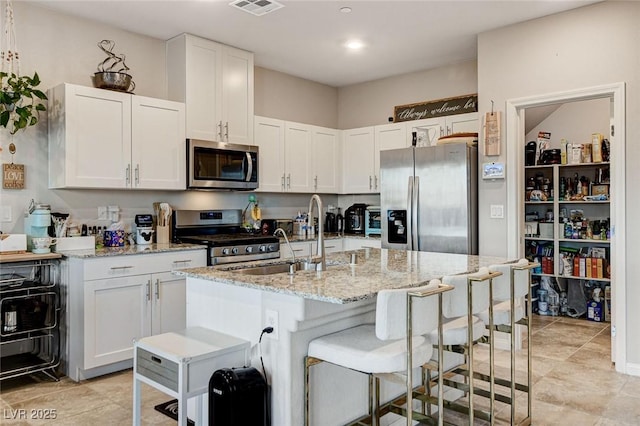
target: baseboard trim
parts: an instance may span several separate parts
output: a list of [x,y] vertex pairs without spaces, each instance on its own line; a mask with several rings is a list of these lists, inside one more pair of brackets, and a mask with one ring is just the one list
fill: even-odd
[[625,368],[626,366],[625,370],[626,374],[634,376],[640,376],[640,364],[634,363],[626,363]]

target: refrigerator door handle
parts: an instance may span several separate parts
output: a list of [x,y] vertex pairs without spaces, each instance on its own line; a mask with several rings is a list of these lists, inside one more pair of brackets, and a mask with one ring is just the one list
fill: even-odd
[[406,223],[407,243],[407,250],[414,250],[413,243],[412,229],[413,221],[413,200],[414,180],[414,176],[409,176],[408,183],[407,211]]
[[[419,176],[414,176],[413,194],[411,207],[412,217],[412,223],[416,230],[420,230],[419,217]],[[411,234],[413,250],[420,251],[419,239],[418,232],[416,232]]]

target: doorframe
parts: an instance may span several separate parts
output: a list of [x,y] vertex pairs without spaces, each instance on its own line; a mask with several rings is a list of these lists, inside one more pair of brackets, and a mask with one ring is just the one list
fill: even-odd
[[610,254],[613,266],[611,271],[612,311],[611,331],[612,337],[611,357],[615,364],[616,371],[626,374],[630,374],[626,353],[627,346],[626,305],[626,241],[625,198],[626,190],[625,181],[626,117],[625,82],[619,82],[610,84],[528,97],[510,99],[506,101],[506,139],[507,163],[514,166],[507,168],[507,211],[514,213],[507,215],[508,236],[507,241],[507,252],[510,257],[520,256],[521,238],[524,222],[524,183],[525,109],[555,104],[603,98],[610,98],[610,123],[616,131],[611,137],[611,157],[610,164],[612,185],[610,196],[613,201],[610,205],[611,229],[611,241]]

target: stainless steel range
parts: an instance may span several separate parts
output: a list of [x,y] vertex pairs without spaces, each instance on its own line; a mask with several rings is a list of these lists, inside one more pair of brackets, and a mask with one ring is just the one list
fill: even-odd
[[208,248],[208,265],[259,260],[276,258],[280,257],[279,248],[279,239],[273,236],[249,233],[242,226],[242,210],[221,209],[223,210],[178,210],[174,212],[172,220],[173,241],[177,242],[206,244]]

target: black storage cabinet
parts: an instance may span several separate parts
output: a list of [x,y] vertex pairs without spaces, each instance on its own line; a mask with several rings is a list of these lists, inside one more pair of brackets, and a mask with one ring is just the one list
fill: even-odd
[[226,368],[215,371],[209,380],[209,426],[267,426],[267,388],[265,380],[258,370],[252,367],[246,368]]

